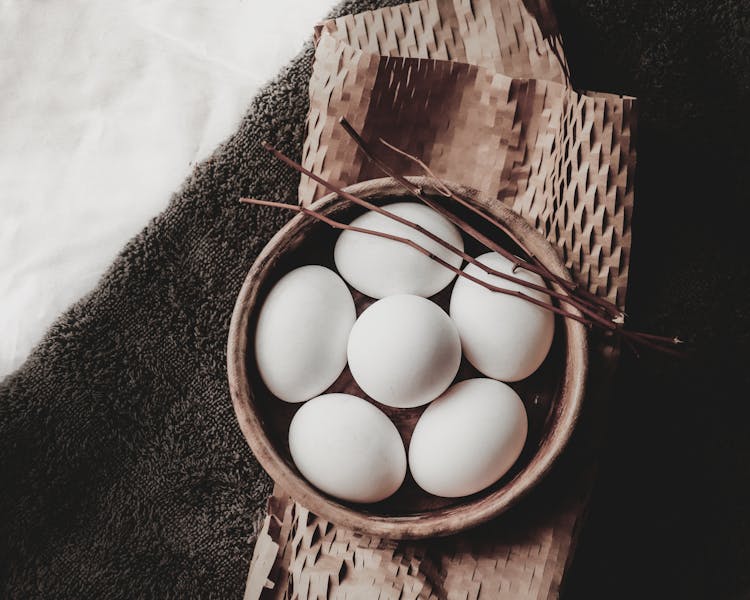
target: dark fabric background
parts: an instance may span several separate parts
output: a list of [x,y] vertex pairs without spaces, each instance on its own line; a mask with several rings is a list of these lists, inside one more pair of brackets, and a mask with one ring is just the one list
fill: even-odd
[[[258,513],[270,488],[236,427],[225,378],[225,342],[233,301],[254,256],[287,216],[268,210],[239,207],[239,195],[293,199],[298,180],[258,148],[264,138],[296,156],[301,151],[310,47],[255,100],[238,133],[201,166],[174,197],[169,208],[128,245],[96,290],[63,315],[21,370],[0,384],[0,596],[11,598],[241,598]],[[695,341],[695,356],[682,363],[651,356],[623,358],[609,411],[608,444],[566,594],[568,598],[736,598],[750,590],[750,377],[750,272],[745,231],[748,220],[748,127],[745,112],[750,105],[750,9],[746,0],[629,2],[555,0],[553,4],[559,18],[576,87],[633,94],[641,98],[633,258],[628,303],[632,325],[659,332],[677,333]],[[386,2],[347,2],[337,12],[352,12]]]
[[750,267],[748,237],[750,210],[750,126],[750,1],[639,1],[635,2],[558,0],[554,2],[576,87],[634,94],[640,98],[637,177],[628,308],[632,326],[687,337],[695,343],[695,357],[683,363],[646,356],[623,355],[610,408],[608,444],[567,591],[569,598],[750,598]]

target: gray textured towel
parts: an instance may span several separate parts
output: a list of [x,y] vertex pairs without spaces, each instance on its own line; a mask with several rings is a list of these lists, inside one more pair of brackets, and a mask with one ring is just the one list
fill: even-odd
[[[265,138],[293,156],[301,152],[311,52],[309,45],[296,61],[256,98],[238,132],[192,175],[164,212],[130,243],[94,291],[62,316],[21,370],[0,385],[0,596],[14,598],[241,598],[252,545],[255,518],[270,488],[236,426],[225,375],[225,343],[234,298],[256,253],[289,215],[237,204],[240,195],[293,200],[298,179],[258,147]],[[695,334],[704,351],[698,366],[665,364],[661,359],[624,360],[620,391],[613,404],[612,445],[604,465],[589,528],[585,532],[569,597],[652,597],[726,597],[749,585],[750,495],[746,487],[750,404],[731,392],[736,384],[750,386],[745,360],[750,353],[750,262],[730,258],[747,256],[744,227],[747,223],[747,107],[750,103],[749,12],[746,0],[633,2],[561,0],[555,3],[576,85],[586,88],[633,93],[641,99],[637,202],[629,304],[635,323],[665,333]],[[399,2],[350,1],[338,9],[339,14]],[[697,210],[711,203],[725,213]]]
[[[256,513],[263,508],[271,484],[250,453],[236,423],[226,383],[225,350],[230,314],[245,274],[259,250],[289,216],[278,211],[249,208],[238,203],[240,195],[294,200],[299,177],[259,148],[264,138],[293,156],[301,154],[311,54],[309,43],[290,67],[256,97],[238,132],[194,171],[167,209],[127,246],[94,291],[73,307],[57,322],[20,371],[4,381],[0,395],[0,566],[5,595],[21,598],[241,597],[251,552]],[[344,4],[337,12],[359,11],[382,3],[360,1]]]

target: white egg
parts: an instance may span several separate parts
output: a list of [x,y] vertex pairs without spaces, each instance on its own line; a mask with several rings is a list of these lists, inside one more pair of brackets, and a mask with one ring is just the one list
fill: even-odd
[[401,486],[406,474],[406,454],[403,442],[395,426],[383,412],[365,400],[348,394],[336,393],[315,397],[300,408],[291,421],[289,432],[289,446],[294,463],[305,478],[322,491],[345,500],[362,503],[377,502],[390,496]]
[[409,449],[409,466],[416,483],[427,492],[441,497],[460,497],[475,493],[491,485],[502,477],[513,465],[521,453],[527,434],[527,418],[524,406],[517,394],[507,384],[491,379],[480,378],[463,381],[453,386],[427,408],[415,426]]
[[[458,327],[464,354],[468,361],[484,375],[504,381],[518,381],[530,375],[541,365],[549,351],[554,335],[554,314],[523,299],[498,292],[493,292],[466,278],[459,277],[452,292],[450,307],[450,315]],[[513,274],[513,263],[497,253],[491,252],[478,257],[479,262],[496,270],[539,285],[545,285],[540,276],[520,268]],[[520,291],[541,301],[550,302],[549,295],[486,273],[478,266],[470,264],[463,271],[481,280],[506,289]]]
[[[412,248],[402,243],[358,232],[345,231],[340,234],[334,249],[335,264],[342,277],[354,288],[373,299],[399,294],[413,294],[425,297],[432,296],[447,286],[456,277],[453,272]],[[353,220],[352,225],[411,239],[457,268],[463,259],[417,231],[377,212],[370,211]],[[414,222],[463,251],[463,240],[457,228],[441,215],[428,207],[415,202],[401,202],[383,206],[387,211]]]
[[348,343],[348,360],[352,375],[363,391],[378,402],[394,407],[405,408],[423,405],[433,400],[449,386],[458,371],[461,358],[460,338],[453,322],[439,306],[424,298],[412,295],[396,295],[379,300],[366,309],[357,320],[351,331]]
[[316,265],[308,265],[296,269],[283,276],[270,291],[260,310],[255,334],[254,347],[259,373],[264,383],[275,396],[287,402],[303,402],[325,391],[338,377],[346,365],[346,351],[348,336],[356,318],[354,302],[350,292],[343,280],[332,270]]

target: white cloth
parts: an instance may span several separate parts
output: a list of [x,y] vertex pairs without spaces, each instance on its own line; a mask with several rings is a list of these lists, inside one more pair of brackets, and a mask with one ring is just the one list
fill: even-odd
[[335,3],[331,0],[69,0],[0,0],[0,378],[18,366],[60,312],[92,288],[123,245],[163,208],[192,167],[235,129],[256,90],[299,50],[315,24]]

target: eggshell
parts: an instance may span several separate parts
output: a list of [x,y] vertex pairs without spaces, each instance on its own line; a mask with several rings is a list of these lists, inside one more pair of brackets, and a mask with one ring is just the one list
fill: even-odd
[[349,333],[356,318],[354,302],[350,292],[343,280],[331,270],[317,265],[308,265],[290,271],[275,284],[264,301],[259,314],[255,336],[254,347],[259,373],[266,386],[277,397],[288,402],[303,402],[325,391],[338,377],[346,365],[346,349]]
[[[520,298],[488,290],[477,283],[461,277],[457,281],[452,292],[449,314],[456,324],[460,335],[463,351],[468,361],[484,375],[504,381],[518,381],[530,375],[541,365],[549,351],[554,333],[554,317],[553,313]],[[491,252],[478,257],[479,262],[496,270],[539,285],[545,285],[541,277],[522,268],[513,273],[513,263],[497,253]],[[463,271],[481,280],[506,289],[520,291],[545,302],[551,301],[548,295],[487,273],[477,266],[470,264]]]
[[419,406],[432,401],[450,385],[459,368],[461,357],[460,339],[455,326],[449,317],[439,306],[424,298],[412,295],[396,295],[376,301],[362,313],[352,329],[348,343],[348,360],[352,375],[364,392],[377,401],[390,406],[404,408]]
[[[335,244],[334,255],[336,267],[343,278],[354,288],[366,295],[377,299],[396,294],[411,294],[427,297],[432,296],[447,286],[455,277],[454,273],[403,243],[353,231],[343,231]],[[459,267],[462,261],[460,257],[413,229],[376,212],[370,211],[353,220],[351,225],[411,239],[454,266]],[[386,210],[420,225],[463,251],[463,240],[457,228],[441,215],[424,205],[413,202],[401,202],[383,206]]]
[[406,454],[402,440],[395,426],[383,412],[365,400],[348,394],[336,393],[315,397],[300,408],[291,421],[289,432],[289,445],[292,458],[303,476],[319,489],[340,499],[362,503],[377,502],[390,496],[402,485],[406,471]]
[[502,477],[513,465],[521,453],[527,434],[527,417],[521,398],[506,384],[495,380],[482,378],[463,381],[453,386],[427,408],[416,424],[409,448],[409,466],[416,483],[427,492],[444,497],[458,497],[473,494],[491,485]]

